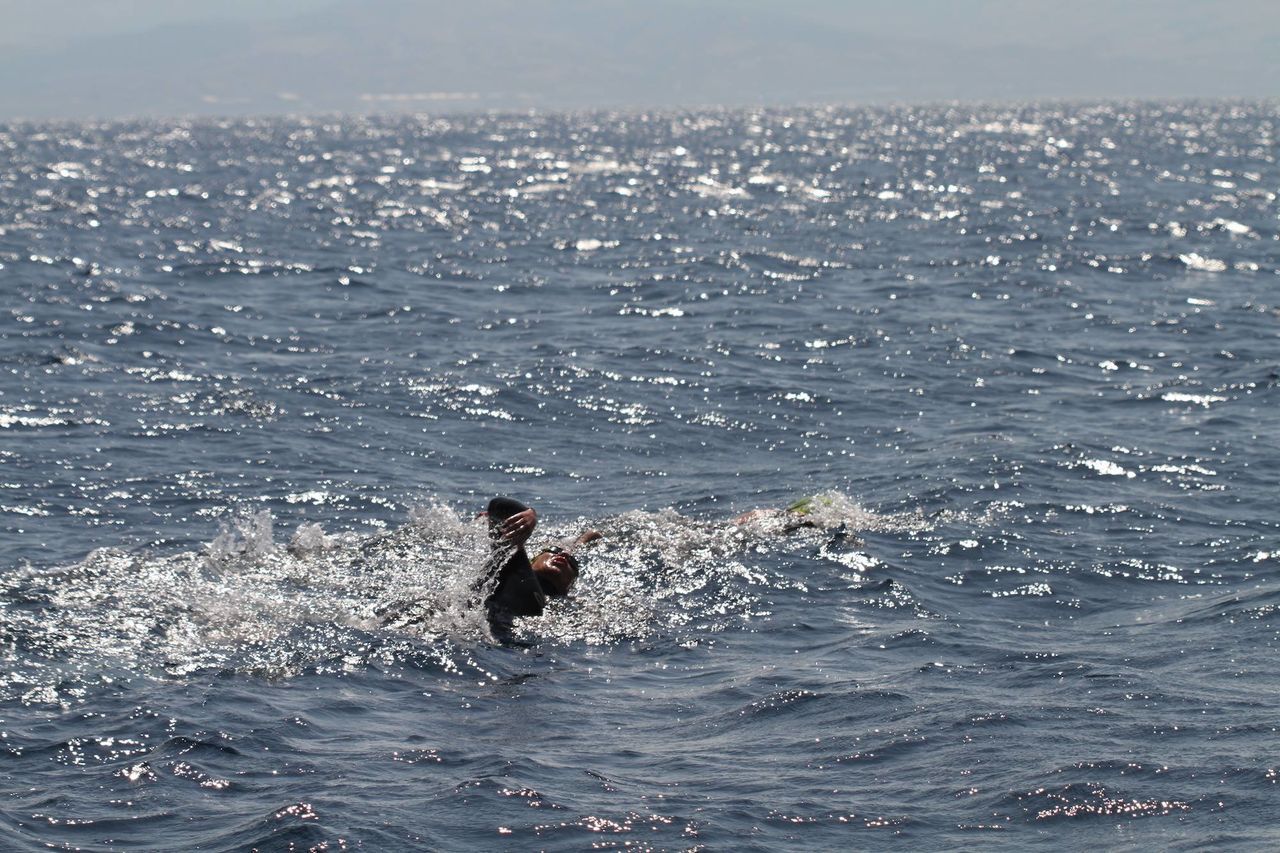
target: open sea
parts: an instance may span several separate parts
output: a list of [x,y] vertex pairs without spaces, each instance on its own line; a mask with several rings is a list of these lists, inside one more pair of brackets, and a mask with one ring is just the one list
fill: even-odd
[[[0,850],[413,850],[1276,849],[1280,803],[1280,428],[1280,108],[1274,103],[1123,103],[5,124],[0,133]],[[497,645],[466,600],[487,546],[475,513],[497,494],[537,506],[535,544],[600,529],[575,594],[518,626],[519,645]],[[772,519],[734,525],[734,515],[815,495],[814,527],[787,533]]]

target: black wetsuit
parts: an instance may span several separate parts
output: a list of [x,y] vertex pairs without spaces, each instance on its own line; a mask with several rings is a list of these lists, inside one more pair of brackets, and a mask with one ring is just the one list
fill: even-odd
[[542,615],[546,601],[546,596],[523,547],[515,547],[500,540],[500,528],[503,521],[529,508],[515,499],[498,497],[489,502],[488,513],[491,550],[480,580],[481,588],[485,587],[496,577],[496,583],[484,603],[491,631],[500,641],[510,638],[515,617]]

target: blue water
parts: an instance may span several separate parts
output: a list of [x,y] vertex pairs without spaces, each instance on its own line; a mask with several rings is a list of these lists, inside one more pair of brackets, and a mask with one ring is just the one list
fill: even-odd
[[[6,662],[0,687],[2,849],[772,849],[1277,846],[1277,744],[1277,383],[1280,378],[1280,177],[1275,104],[1120,104],[396,118],[0,125],[0,630]],[[594,527],[604,532],[572,597],[519,626],[520,647],[496,646],[465,601],[485,545],[472,516],[495,493],[522,498],[542,514],[535,544]],[[740,526],[733,515],[821,493],[815,527],[786,534],[768,520]]]

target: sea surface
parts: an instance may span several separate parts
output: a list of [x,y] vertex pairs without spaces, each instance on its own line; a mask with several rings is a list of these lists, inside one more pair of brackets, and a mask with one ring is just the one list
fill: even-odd
[[[0,124],[0,850],[412,850],[1275,849],[1279,835],[1280,404],[1280,110],[1275,103],[1136,103]],[[539,509],[534,545],[598,528],[579,588],[501,646],[467,602],[486,544],[475,514],[494,495],[512,495]],[[735,515],[816,495],[810,526],[788,533],[777,516],[735,525]]]

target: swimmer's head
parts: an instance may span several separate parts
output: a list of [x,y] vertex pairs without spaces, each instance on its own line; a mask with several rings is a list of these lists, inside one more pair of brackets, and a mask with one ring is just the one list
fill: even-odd
[[560,548],[554,547],[537,554],[532,561],[532,567],[545,594],[551,597],[562,597],[567,595],[579,576],[580,564],[577,558]]

